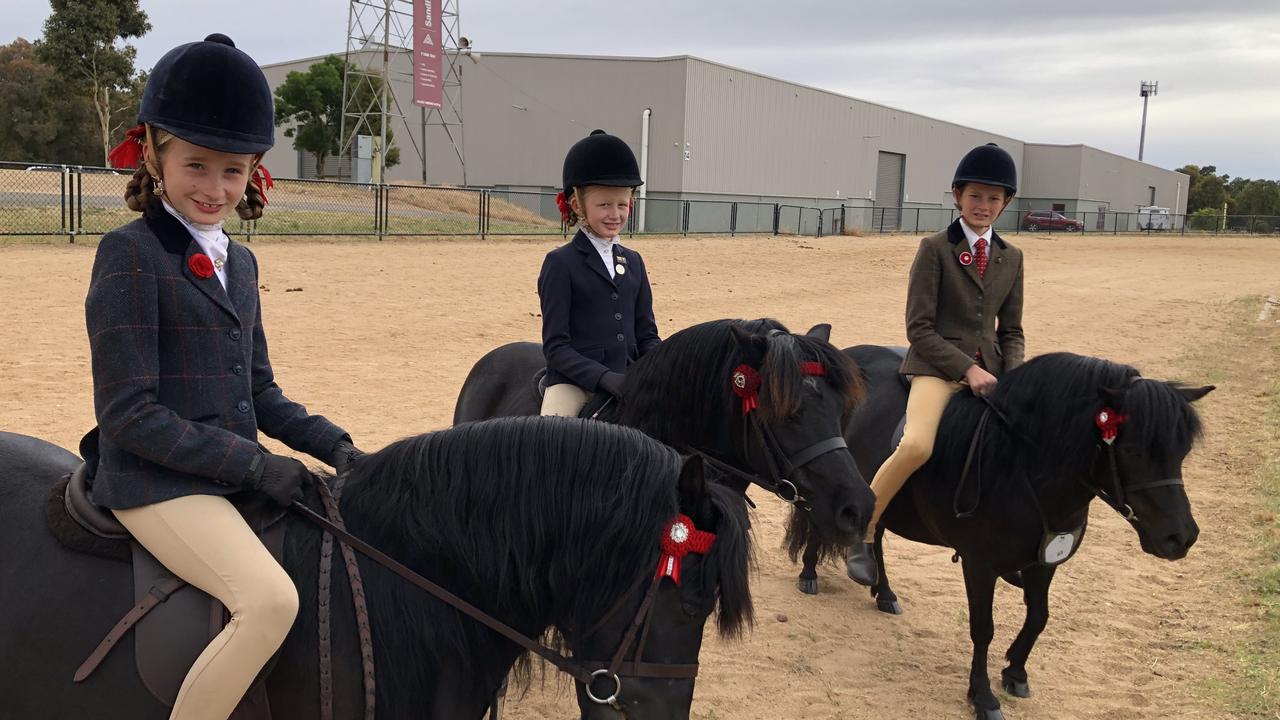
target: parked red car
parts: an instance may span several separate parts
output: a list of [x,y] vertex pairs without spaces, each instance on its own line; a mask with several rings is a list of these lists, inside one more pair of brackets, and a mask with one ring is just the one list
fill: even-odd
[[1052,211],[1034,211],[1026,213],[1022,221],[1022,230],[1034,232],[1040,230],[1059,230],[1069,232],[1078,232],[1083,231],[1084,227],[1083,221],[1067,217],[1060,213]]

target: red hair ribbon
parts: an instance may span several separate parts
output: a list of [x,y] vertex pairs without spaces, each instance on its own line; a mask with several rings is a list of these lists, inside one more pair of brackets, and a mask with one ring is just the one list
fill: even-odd
[[265,166],[259,163],[254,170],[250,181],[258,190],[264,205],[268,203],[266,190],[273,188],[274,184],[273,178]]
[[112,149],[107,156],[111,167],[119,169],[136,169],[140,164],[143,153],[143,143],[145,142],[146,128],[144,124],[139,124],[126,132],[125,139]]
[[567,221],[570,212],[572,208],[566,197],[565,192],[561,191],[556,195],[555,200],[563,221]]
[[826,375],[826,371],[825,367],[822,363],[810,361],[800,363],[800,368],[803,375],[821,377]]
[[709,551],[716,538],[715,534],[697,529],[690,518],[682,514],[677,514],[664,530],[661,542],[662,553],[654,580],[669,576],[677,586],[681,584],[681,571],[683,559],[689,553],[704,555]]
[[744,416],[759,407],[759,401],[758,392],[762,382],[758,372],[747,364],[740,364],[733,372],[731,376],[731,385],[734,393],[741,398]]
[[1109,407],[1105,407],[1095,416],[1095,423],[1101,432],[1102,440],[1109,445],[1112,444],[1118,435],[1118,428],[1129,420],[1128,416],[1117,412]]

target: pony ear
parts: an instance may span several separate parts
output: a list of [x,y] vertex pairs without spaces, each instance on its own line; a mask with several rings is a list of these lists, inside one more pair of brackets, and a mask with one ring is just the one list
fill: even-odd
[[1121,389],[1101,387],[1097,390],[1100,397],[1107,406],[1114,408],[1119,408],[1125,395],[1125,391]]
[[1193,402],[1201,399],[1217,388],[1213,385],[1207,385],[1199,387],[1185,387],[1176,385],[1172,388],[1183,396],[1189,402]]
[[740,326],[734,325],[730,327],[734,338],[749,364],[758,367],[766,354],[768,349],[768,340],[766,336],[753,334]]
[[826,343],[830,343],[830,339],[832,327],[829,323],[821,323],[812,327],[805,335],[809,337],[818,339]]
[[683,456],[681,469],[678,484],[678,490],[680,506],[685,513],[691,515],[699,507],[706,494],[705,466],[701,456],[695,455]]

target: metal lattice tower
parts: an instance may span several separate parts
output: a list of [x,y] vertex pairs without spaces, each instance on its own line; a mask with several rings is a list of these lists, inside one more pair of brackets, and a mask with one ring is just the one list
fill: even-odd
[[[385,181],[385,160],[388,149],[387,132],[393,120],[405,118],[398,99],[391,89],[393,57],[403,56],[402,62],[411,61],[413,37],[413,0],[350,0],[345,60],[348,65],[343,79],[343,100],[340,134],[339,158],[352,152],[358,135],[379,137],[377,172],[378,181]],[[407,133],[416,153],[422,154],[412,133]]]

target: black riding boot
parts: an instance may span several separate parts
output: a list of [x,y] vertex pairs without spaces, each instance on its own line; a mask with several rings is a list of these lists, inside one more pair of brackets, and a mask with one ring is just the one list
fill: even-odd
[[856,542],[847,550],[846,567],[848,577],[855,582],[864,586],[874,586],[878,580],[878,570],[874,555],[872,543]]

